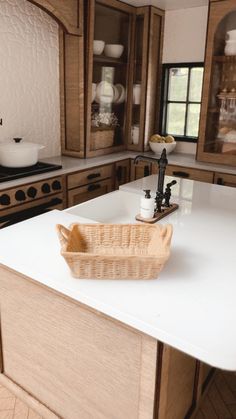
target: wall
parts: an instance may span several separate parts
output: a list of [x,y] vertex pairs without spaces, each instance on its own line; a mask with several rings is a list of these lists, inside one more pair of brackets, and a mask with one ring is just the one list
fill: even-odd
[[[202,6],[204,7],[199,7],[177,10],[166,11],[164,38],[163,63],[199,62],[204,62],[208,10],[208,6]],[[175,151],[196,154],[196,144],[191,143],[178,142],[176,149]]]
[[0,141],[7,141],[15,137],[22,137],[27,141],[40,143],[46,146],[39,156],[44,157],[60,154],[60,114],[59,91],[59,58],[58,25],[51,17],[40,9],[25,0],[1,0],[0,5],[0,52],[1,60],[0,83],[0,118],[3,118],[3,126],[0,126]]

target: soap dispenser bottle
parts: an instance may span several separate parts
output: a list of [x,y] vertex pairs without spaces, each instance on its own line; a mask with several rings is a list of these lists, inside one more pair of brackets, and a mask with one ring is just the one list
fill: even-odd
[[151,197],[150,190],[144,190],[145,194],[145,196],[143,197],[141,197],[140,208],[140,216],[144,219],[149,219],[153,218],[154,214],[155,206],[155,199]]

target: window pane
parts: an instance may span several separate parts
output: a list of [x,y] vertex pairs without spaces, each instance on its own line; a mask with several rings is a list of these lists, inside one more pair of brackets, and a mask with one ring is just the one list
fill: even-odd
[[189,136],[198,137],[199,126],[200,108],[200,104],[190,104],[188,107],[187,129],[186,135]]
[[188,75],[189,69],[187,68],[171,68],[169,71],[169,87],[168,100],[171,101],[186,101],[187,97],[187,93]]
[[167,134],[178,135],[184,135],[185,117],[186,110],[186,106],[187,105],[183,104],[169,103],[167,109],[167,123],[166,130]]
[[190,80],[190,86],[189,99],[190,101],[199,102],[201,101],[202,86],[203,76],[203,68],[197,68],[197,67],[191,69]]

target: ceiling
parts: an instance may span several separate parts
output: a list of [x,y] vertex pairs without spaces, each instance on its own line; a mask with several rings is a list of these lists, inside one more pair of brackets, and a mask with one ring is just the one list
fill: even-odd
[[122,0],[126,3],[136,6],[152,5],[160,8],[166,10],[173,10],[180,9],[189,8],[193,7],[206,6],[209,4],[209,0]]

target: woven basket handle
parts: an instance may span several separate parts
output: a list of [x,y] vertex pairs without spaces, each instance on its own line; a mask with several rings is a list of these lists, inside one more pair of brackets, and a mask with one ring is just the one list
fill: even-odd
[[163,238],[163,244],[165,247],[169,247],[170,245],[171,240],[173,232],[173,228],[172,225],[168,224],[165,226],[163,226],[162,230],[161,235]]
[[63,226],[58,224],[56,227],[60,242],[63,247],[67,245],[70,232],[70,230]]

